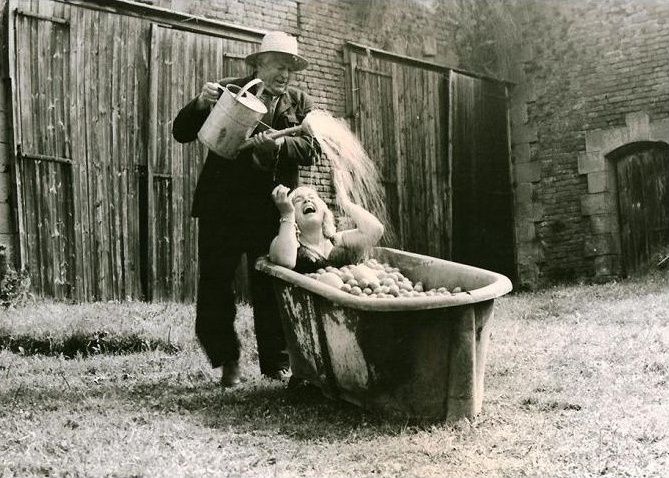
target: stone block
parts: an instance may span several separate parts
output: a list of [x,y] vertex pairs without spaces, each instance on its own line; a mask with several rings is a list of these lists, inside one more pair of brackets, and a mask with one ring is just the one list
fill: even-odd
[[602,130],[594,130],[592,131],[588,131],[585,136],[586,146],[586,151],[590,152],[594,152],[601,151],[604,147],[604,136]]
[[541,164],[537,162],[530,162],[528,163],[522,163],[516,164],[514,169],[515,177],[515,181],[520,184],[521,183],[528,183],[540,181],[541,177]]
[[584,255],[587,257],[593,257],[615,253],[615,249],[612,234],[599,234],[593,235],[585,239],[584,244]]
[[523,289],[527,289],[532,290],[536,289],[540,286],[539,281],[539,276],[540,274],[539,269],[536,263],[531,263],[527,264],[519,263],[518,266],[518,288]]
[[629,133],[629,141],[641,141],[650,139],[650,120],[648,114],[644,112],[636,112],[634,113],[629,113],[625,115],[625,119]]
[[532,81],[526,81],[523,88],[522,96],[525,102],[536,102],[538,96],[537,91],[536,84]]
[[511,102],[516,105],[521,103],[525,104],[529,102],[536,101],[536,96],[535,89],[533,86],[532,80],[526,75],[523,68],[521,67],[517,76],[522,77],[524,81],[516,83],[516,84],[511,91]]
[[534,264],[540,260],[540,253],[538,245],[533,241],[519,241],[517,249],[517,257],[519,264]]
[[588,174],[594,172],[598,172],[605,171],[606,167],[606,161],[604,156],[598,152],[582,151],[578,151],[578,170],[579,174]]
[[517,240],[520,242],[526,242],[533,241],[536,237],[536,231],[535,227],[534,222],[530,221],[517,221]]
[[652,140],[659,140],[664,141],[669,143],[669,119],[665,120],[653,122],[650,126],[650,134]]
[[603,133],[603,137],[604,145],[602,151],[605,155],[609,153],[619,147],[628,143],[629,141],[629,130],[626,128],[614,128],[616,129],[605,130]]
[[604,192],[609,190],[608,183],[609,171],[599,171],[597,172],[592,172],[587,175],[588,189],[588,193],[597,193]]
[[588,194],[581,196],[581,211],[582,215],[589,216],[601,214],[614,214],[616,211],[616,207],[614,197],[608,192],[602,192],[600,193]]
[[538,131],[536,126],[530,125],[514,125],[511,136],[512,144],[536,142],[538,139]]
[[599,214],[597,215],[591,215],[590,220],[591,232],[594,234],[600,234],[611,233],[617,230],[617,222],[615,214]]
[[530,202],[525,203],[517,204],[515,212],[515,216],[517,221],[538,221],[542,219],[544,214],[544,207],[540,203]]
[[513,125],[526,125],[528,121],[528,110],[526,102],[519,102],[511,106],[510,113],[511,121]]
[[618,255],[610,254],[612,255],[606,255],[598,256],[594,258],[594,268],[595,276],[600,277],[606,277],[610,276],[619,275],[621,271],[620,264],[620,260]]
[[512,155],[514,163],[526,163],[531,161],[530,147],[529,143],[519,143],[512,146]]
[[518,203],[528,203],[532,201],[532,196],[533,188],[531,183],[518,183],[515,190],[515,198]]

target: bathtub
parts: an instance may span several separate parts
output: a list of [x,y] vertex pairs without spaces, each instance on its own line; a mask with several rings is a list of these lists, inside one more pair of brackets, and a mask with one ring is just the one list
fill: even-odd
[[426,290],[443,286],[451,290],[457,286],[467,291],[447,296],[373,298],[351,295],[314,279],[272,263],[265,256],[257,261],[256,268],[272,277],[285,333],[293,376],[318,386],[325,396],[350,402],[366,409],[384,414],[416,419],[439,420],[454,420],[475,415],[481,411],[484,389],[484,371],[490,334],[489,325],[493,315],[494,299],[511,291],[513,285],[505,276],[483,269],[427,256],[388,248],[375,248],[371,256],[398,268],[414,282],[423,281]]

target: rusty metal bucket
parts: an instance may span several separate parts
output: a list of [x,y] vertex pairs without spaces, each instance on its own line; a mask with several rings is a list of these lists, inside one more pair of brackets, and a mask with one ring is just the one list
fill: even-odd
[[272,276],[286,338],[293,375],[318,386],[327,397],[343,399],[364,408],[390,415],[425,420],[456,419],[475,416],[482,408],[485,365],[490,333],[489,324],[493,316],[494,299],[508,293],[513,287],[505,276],[486,270],[422,255],[386,248],[374,248],[373,256],[400,269],[414,281],[421,280],[427,288],[443,286],[452,289],[457,286],[464,288],[467,292],[444,296],[381,299],[350,295],[304,275],[273,264],[266,258],[260,258],[255,265],[257,269]]
[[255,78],[242,87],[235,85],[227,85],[198,133],[198,139],[211,150],[222,157],[232,159],[236,157],[240,146],[251,134],[267,111],[265,104],[247,90],[263,81]]

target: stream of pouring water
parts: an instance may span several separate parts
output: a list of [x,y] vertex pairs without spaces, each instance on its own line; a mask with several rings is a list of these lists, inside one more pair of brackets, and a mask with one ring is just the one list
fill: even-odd
[[369,156],[356,136],[350,129],[346,121],[342,119],[333,117],[330,113],[322,110],[316,110],[309,113],[308,120],[310,129],[314,137],[319,141],[322,151],[330,162],[332,168],[333,184],[335,191],[335,199],[339,207],[339,198],[344,195],[376,216],[384,224],[384,244],[394,244],[394,233],[389,218],[386,206],[385,190],[378,171],[374,162]]

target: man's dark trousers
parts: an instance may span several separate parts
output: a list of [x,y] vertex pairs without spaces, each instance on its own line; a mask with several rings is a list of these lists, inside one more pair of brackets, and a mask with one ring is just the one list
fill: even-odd
[[285,341],[270,277],[255,270],[254,265],[257,258],[262,255],[267,254],[270,242],[276,233],[275,228],[259,235],[257,230],[252,234],[230,229],[229,225],[216,218],[205,216],[198,219],[199,231],[198,243],[200,272],[196,316],[196,334],[213,367],[217,367],[227,362],[238,360],[240,355],[240,344],[234,326],[236,311],[235,297],[232,287],[236,270],[240,262],[243,253],[247,253],[248,271],[254,315],[254,323],[261,373],[270,374],[288,366],[288,359],[285,349]]

